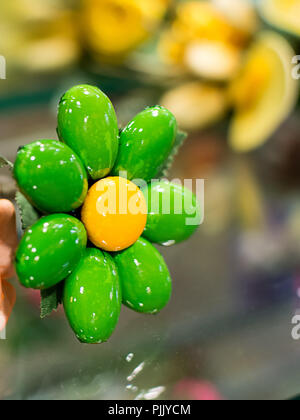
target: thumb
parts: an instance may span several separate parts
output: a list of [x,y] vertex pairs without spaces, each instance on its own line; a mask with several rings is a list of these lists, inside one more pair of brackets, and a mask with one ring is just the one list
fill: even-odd
[[12,311],[16,301],[16,292],[14,286],[5,280],[3,280],[0,276],[0,331],[2,331],[5,327],[7,323]]
[[18,242],[16,226],[16,217],[14,205],[8,200],[4,199],[0,199],[0,276],[3,278],[9,278],[14,276],[14,257]]

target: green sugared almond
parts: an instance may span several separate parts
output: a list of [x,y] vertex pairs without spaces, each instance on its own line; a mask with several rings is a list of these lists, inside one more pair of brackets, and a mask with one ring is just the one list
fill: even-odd
[[118,151],[119,132],[117,118],[112,104],[108,97],[98,88],[88,85],[80,85],[72,88],[64,94],[60,102],[58,112],[58,133],[60,140],[66,143],[76,152],[83,162],[90,176],[95,180],[105,177],[109,174],[115,162]]
[[28,288],[39,289],[47,289],[57,284],[66,278],[77,265],[86,247],[87,241],[87,235],[84,227],[82,223],[74,217],[64,214],[56,214],[48,216],[42,218],[30,228],[25,233],[19,245],[16,255],[16,270],[21,284]]
[[117,324],[119,318],[122,300],[118,272],[112,257],[108,254],[104,253],[97,249],[87,249],[80,262],[74,271],[65,281],[63,296],[63,302],[66,315],[73,330],[78,339],[84,343],[94,344],[107,341],[113,332]]
[[144,239],[140,238],[135,244],[126,250],[113,255],[115,261],[118,268],[122,290],[123,303],[130,308],[138,312],[152,314],[158,313],[166,306],[170,299],[172,291],[172,283],[169,271],[165,262],[162,256],[151,243]]
[[177,134],[177,123],[173,114],[163,107],[158,106],[146,109],[135,117],[122,132],[120,136],[120,146],[117,160],[112,173],[117,176],[122,172],[126,172],[129,180],[138,179],[142,179],[147,182],[156,176],[159,170],[171,151]]
[[143,236],[151,242],[157,243],[163,245],[172,245],[183,241],[189,238],[197,229],[201,220],[201,211],[199,203],[194,193],[183,186],[168,182],[169,181],[161,181],[152,183],[142,190],[146,198],[148,209],[148,213],[147,224]]
[[88,188],[87,174],[81,161],[77,155],[66,145],[58,141],[52,140],[40,140],[20,148],[17,155],[14,167],[14,176],[20,190],[32,203],[36,208],[45,213],[52,213],[69,212],[81,206],[86,196]]

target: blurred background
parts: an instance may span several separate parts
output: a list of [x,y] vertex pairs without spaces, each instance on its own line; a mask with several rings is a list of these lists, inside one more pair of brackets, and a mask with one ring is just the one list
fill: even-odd
[[[213,400],[288,399],[300,393],[300,342],[292,339],[292,319],[300,310],[300,111],[299,107],[300,49],[300,0],[197,0],[15,0],[0,3],[0,53],[5,59],[6,80],[2,65],[0,85],[0,153],[13,161],[18,147],[41,138],[56,138],[56,105],[63,92],[75,84],[88,83],[97,85],[111,97],[122,126],[146,106],[160,104],[170,109],[177,117],[180,127],[190,134],[176,159],[170,178],[205,178],[205,222],[190,241],[174,247],[160,249],[167,261],[174,281],[173,299],[166,309],[157,317],[142,316],[123,308],[120,322],[111,340],[102,346],[87,346],[77,343],[61,311],[42,321],[39,317],[39,294],[22,289],[16,282],[18,300],[7,329],[7,341],[0,341],[0,399],[182,399]],[[0,173],[0,197],[14,199],[16,187],[9,172],[3,169]]]

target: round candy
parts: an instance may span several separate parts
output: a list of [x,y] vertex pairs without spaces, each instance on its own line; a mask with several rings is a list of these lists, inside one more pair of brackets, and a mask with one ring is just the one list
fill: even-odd
[[52,140],[40,140],[19,149],[14,167],[14,176],[21,191],[33,204],[36,207],[43,212],[50,213],[69,212],[81,206],[87,193],[88,187],[87,175],[84,166],[76,154],[66,145],[58,141]]
[[120,138],[120,144],[118,157],[113,170],[113,175],[120,175],[120,172],[127,172],[128,179],[142,179],[147,182],[156,176],[160,168],[169,155],[174,144],[177,132],[177,123],[173,114],[163,107],[157,106],[155,107],[146,109],[135,117],[122,132]]
[[107,341],[113,332],[117,324],[119,318],[122,300],[118,274],[115,264],[111,256],[96,249],[87,249],[73,273],[66,279],[64,287],[63,300],[65,312],[71,326],[80,342],[94,344]]
[[81,222],[74,217],[63,214],[57,214],[48,216],[42,218],[30,228],[25,233],[19,245],[16,255],[16,270],[20,281],[22,285],[28,288],[39,289],[47,289],[57,284],[68,276],[78,263],[86,246],[87,240],[86,232]]
[[140,189],[134,184],[124,178],[116,177],[110,177],[99,181],[92,186],[88,193],[82,209],[82,220],[86,228],[90,241],[99,248],[113,252],[122,250],[132,245],[141,235],[145,227],[147,219],[147,208],[145,199]]
[[146,199],[148,208],[148,215],[147,224],[143,236],[152,242],[164,245],[172,245],[183,241],[189,238],[197,229],[200,223],[201,217],[201,209],[196,197],[193,192],[183,186],[171,183],[167,181],[160,181],[149,184],[146,189],[142,189]]
[[157,313],[166,306],[170,299],[172,291],[172,281],[166,263],[161,255],[151,243],[144,239],[140,238],[133,246],[122,252],[118,253],[113,256],[118,268],[122,290],[123,303],[130,308],[138,312],[153,314]]
[[95,87],[87,85],[80,85],[74,87],[65,93],[60,102],[58,113],[58,134],[60,139],[71,147],[79,156],[85,165],[90,176],[95,180],[102,178],[109,174],[116,160],[118,149],[119,132],[117,118],[112,104],[108,97],[99,89]]

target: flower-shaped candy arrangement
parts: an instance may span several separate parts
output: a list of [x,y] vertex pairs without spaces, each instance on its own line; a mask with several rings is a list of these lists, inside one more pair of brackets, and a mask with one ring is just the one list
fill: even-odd
[[[98,88],[87,85],[79,85],[66,92],[60,101],[58,113],[58,133],[60,141],[52,140],[40,140],[19,149],[14,166],[14,176],[21,192],[42,217],[26,230],[16,253],[16,270],[21,284],[27,288],[40,289],[44,300],[62,302],[69,322],[78,339],[85,343],[99,343],[107,341],[116,327],[120,315],[121,303],[138,312],[153,314],[157,313],[169,302],[172,287],[170,274],[162,256],[151,243],[172,244],[187,239],[196,229],[198,225],[186,225],[186,215],[199,217],[199,208],[195,195],[184,187],[163,180],[150,183],[155,177],[159,177],[183,135],[178,133],[176,120],[168,110],[159,106],[147,109],[139,114],[120,132],[112,103]],[[174,203],[179,202],[185,202],[182,213],[176,211]],[[162,207],[168,199],[171,211],[165,213]],[[142,187],[137,179],[145,181]]]

